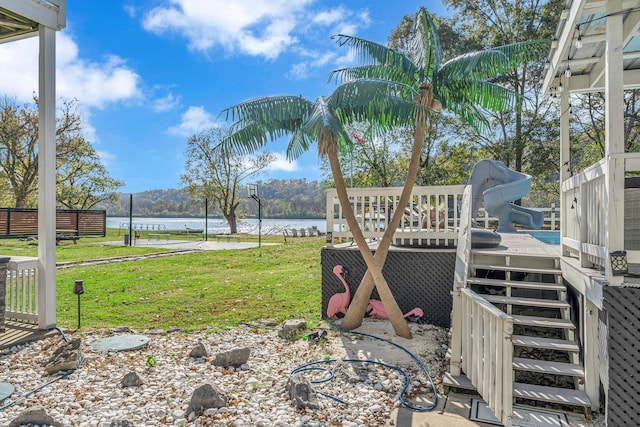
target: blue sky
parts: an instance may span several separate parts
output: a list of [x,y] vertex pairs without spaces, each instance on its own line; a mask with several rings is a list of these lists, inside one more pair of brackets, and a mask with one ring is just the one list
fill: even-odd
[[[188,137],[225,119],[218,114],[223,109],[253,97],[277,95],[301,95],[311,99],[331,93],[335,85],[327,83],[328,72],[353,63],[355,59],[347,49],[338,47],[329,37],[334,34],[343,33],[385,43],[388,36],[406,14],[413,14],[425,3],[413,0],[395,1],[245,0],[198,0],[78,1],[67,1],[67,27],[57,36],[57,99],[77,99],[86,128],[85,136],[99,152],[111,176],[125,182],[122,192],[136,192],[155,189],[178,188],[184,165],[184,151]],[[26,103],[37,90],[38,39],[31,39],[0,45],[0,94]],[[321,178],[316,147],[291,164],[284,157],[285,141],[278,141],[268,147],[279,159],[260,179]],[[439,16],[448,13],[438,1],[425,4],[429,11]]]

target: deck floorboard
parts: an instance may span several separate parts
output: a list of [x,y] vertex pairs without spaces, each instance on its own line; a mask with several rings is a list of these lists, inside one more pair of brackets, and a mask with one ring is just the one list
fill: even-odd
[[0,350],[2,350],[18,345],[47,338],[59,334],[59,333],[56,329],[44,330],[38,329],[38,325],[12,321],[5,321],[5,332],[0,334]]

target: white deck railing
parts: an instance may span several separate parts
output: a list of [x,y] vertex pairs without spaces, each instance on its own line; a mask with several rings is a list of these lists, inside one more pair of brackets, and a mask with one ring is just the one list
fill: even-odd
[[463,316],[461,333],[463,338],[461,367],[463,371],[491,409],[505,426],[511,427],[513,391],[513,372],[510,368],[512,364],[513,352],[512,340],[513,332],[513,319],[468,288],[462,288],[460,292]]
[[[544,208],[540,208],[536,207],[535,209],[544,213],[544,223],[543,228],[546,230],[556,231],[560,229],[560,220],[561,222],[560,208],[553,202],[550,207]],[[476,224],[479,228],[483,228],[487,229],[496,228],[498,223],[498,217],[492,217],[487,214],[484,208],[480,208],[476,220]]]
[[6,308],[5,317],[8,319],[31,323],[38,323],[38,258],[30,257],[18,257],[12,256],[7,266],[7,279]]
[[[457,239],[457,228],[459,221],[459,207],[461,203],[464,185],[454,186],[414,186],[409,204],[402,208],[404,213],[402,221],[394,236],[394,242],[406,244],[429,244],[454,246]],[[348,189],[351,206],[366,239],[378,239],[383,236],[385,229],[398,205],[402,187],[389,187],[387,188],[354,188]],[[328,243],[347,241],[353,237],[346,222],[335,189],[327,190],[327,223]]]
[[[462,204],[462,193],[465,188],[464,184],[452,186],[417,186],[413,189],[410,203],[405,207],[403,219],[392,240],[398,244],[408,245],[457,246],[457,228],[460,222],[460,208]],[[380,239],[397,206],[402,189],[401,187],[376,188],[354,188],[348,189],[351,206],[366,239]],[[352,235],[347,224],[335,190],[331,189],[327,191],[326,225],[328,243],[337,243],[351,240]],[[559,230],[561,217],[559,208],[553,204],[548,208],[535,208],[545,213],[545,229]],[[489,229],[497,227],[498,218],[488,216],[482,207],[476,219],[476,227]]]
[[618,219],[612,217],[611,207],[629,207],[631,193],[625,191],[623,177],[629,173],[640,171],[640,153],[626,153],[605,158],[581,172],[572,176],[561,184],[561,197],[566,208],[563,217],[565,225],[561,240],[563,254],[579,258],[583,267],[605,268],[611,251],[616,249],[625,248],[631,259],[640,260],[639,248],[625,247],[625,233],[636,231],[630,224],[639,216],[635,209],[625,209],[627,216],[623,222],[625,226],[619,227],[619,233],[611,232]]

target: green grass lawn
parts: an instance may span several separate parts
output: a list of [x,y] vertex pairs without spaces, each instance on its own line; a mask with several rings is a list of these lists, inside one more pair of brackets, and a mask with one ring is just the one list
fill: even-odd
[[[282,236],[263,236],[263,242],[277,242],[282,244],[250,249],[200,252],[189,254],[59,269],[57,273],[57,320],[60,327],[74,329],[77,325],[77,296],[73,294],[74,280],[84,280],[85,292],[81,297],[81,326],[87,329],[123,326],[141,330],[179,328],[187,330],[195,330],[210,326],[218,326],[241,321],[253,321],[266,317],[281,320],[289,318],[304,318],[311,322],[320,321],[321,289],[320,249],[324,244],[323,237],[290,239],[285,245]],[[106,238],[81,238],[77,245],[67,241],[57,247],[57,262],[78,261],[160,252],[164,249],[102,245],[101,241],[118,240],[117,231],[110,230]],[[37,246],[30,242],[8,240],[0,242],[0,255],[37,256]],[[258,238],[245,236],[243,240]]]

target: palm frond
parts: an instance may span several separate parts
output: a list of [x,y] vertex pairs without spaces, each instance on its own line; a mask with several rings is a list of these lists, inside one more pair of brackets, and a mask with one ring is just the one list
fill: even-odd
[[342,82],[346,82],[357,79],[382,79],[405,84],[415,84],[418,73],[417,68],[408,72],[386,65],[376,64],[374,65],[368,65],[344,68],[332,71],[329,75],[328,81],[330,82],[335,78],[336,83]]
[[340,119],[346,123],[357,121],[375,123],[381,128],[389,129],[399,126],[409,126],[413,124],[415,110],[418,106],[412,101],[417,93],[412,85],[403,84],[380,79],[359,79],[344,83],[337,88],[329,99]]
[[544,39],[515,43],[493,48],[492,50],[503,52],[507,59],[507,67],[511,68],[527,64],[528,63],[544,60],[548,54],[551,44],[551,40]]
[[[224,138],[220,142],[215,148],[218,149],[243,154],[250,154],[260,150],[269,142],[270,138],[263,130],[261,126],[254,122],[245,121],[241,123],[234,123],[230,128],[229,134]],[[283,132],[280,136],[283,136],[287,133]],[[276,134],[272,136],[277,138]]]
[[286,154],[287,160],[291,161],[296,159],[308,150],[312,144],[313,140],[310,140],[309,136],[304,133],[299,131],[293,133],[293,135],[290,140],[287,147]]
[[437,87],[436,98],[442,102],[447,110],[451,104],[466,105],[476,105],[484,109],[492,111],[505,111],[514,107],[515,103],[519,96],[516,92],[502,86],[482,80],[462,79],[453,79]]
[[368,40],[353,36],[338,34],[331,37],[341,46],[347,46],[353,49],[364,64],[369,65],[384,65],[395,69],[408,75],[413,75],[416,70],[415,64],[405,55],[384,45]]
[[274,96],[272,97],[263,97],[251,99],[223,110],[221,114],[224,114],[227,120],[236,121],[250,120],[258,122],[267,122],[274,119],[283,122],[290,120],[299,120],[301,117],[306,116],[313,107],[313,103],[306,99],[300,96]]
[[549,49],[549,42],[546,40],[539,40],[535,41],[522,42],[464,54],[445,62],[438,71],[442,78],[457,77],[461,75],[478,80],[485,79],[492,79],[523,65],[534,61],[538,61],[544,59]]
[[509,61],[507,56],[501,51],[492,49],[467,53],[456,57],[442,64],[438,71],[441,81],[445,81],[452,78],[462,78],[485,79],[494,78],[504,72],[509,66]]
[[446,109],[452,112],[466,123],[473,127],[477,132],[484,133],[489,129],[490,124],[482,110],[473,104],[467,103],[454,103],[456,102],[448,104]]
[[318,151],[321,156],[326,154],[331,150],[342,149],[344,148],[332,146],[335,144],[343,143],[348,143],[350,140],[344,129],[343,123],[339,119],[326,97],[318,97],[314,104],[314,107],[312,112],[300,126],[300,131],[311,137],[315,138],[318,143]]
[[230,128],[230,135],[222,141],[223,146],[244,153],[251,153],[264,147],[267,143],[296,132],[304,121],[311,113],[314,104],[301,97],[291,96],[279,96],[275,97],[264,97],[252,99],[223,110],[221,114],[225,114],[227,118],[235,121]]
[[409,52],[409,56],[415,65],[421,70],[420,81],[429,80],[431,77],[440,66],[442,61],[442,53],[437,29],[430,15],[423,6],[416,14]]

